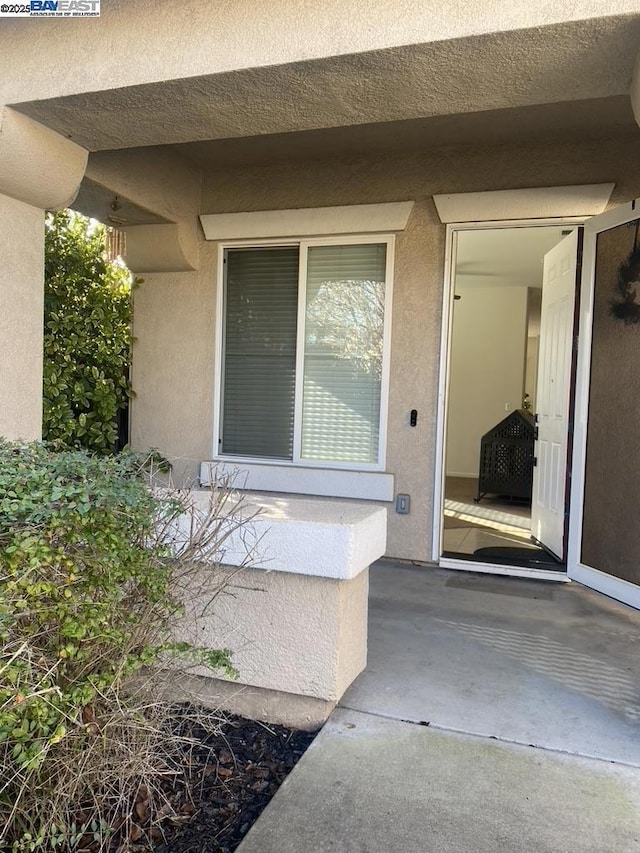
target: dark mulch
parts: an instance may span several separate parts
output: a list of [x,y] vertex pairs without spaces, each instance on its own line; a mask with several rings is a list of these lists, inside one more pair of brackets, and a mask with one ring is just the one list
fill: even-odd
[[220,724],[218,733],[212,734],[187,713],[179,724],[181,733],[195,739],[195,745],[189,748],[189,772],[176,783],[171,798],[177,811],[182,814],[185,822],[172,829],[163,826],[164,839],[154,846],[154,853],[232,853],[315,737],[315,733],[304,732],[236,717],[229,717]]

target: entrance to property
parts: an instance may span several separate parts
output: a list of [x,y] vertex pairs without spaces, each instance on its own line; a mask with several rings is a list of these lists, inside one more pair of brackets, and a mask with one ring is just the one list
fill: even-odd
[[553,572],[565,571],[566,483],[576,284],[576,264],[579,235],[576,224],[512,225],[463,228],[453,230],[452,296],[443,473],[442,535],[440,557]]
[[[439,517],[435,526],[434,558],[447,567],[557,579],[565,576],[640,608],[640,544],[636,520],[640,492],[640,312],[640,204],[632,203],[589,219],[584,227],[584,245],[579,221],[509,222],[449,226],[449,283],[443,337],[446,367],[441,384],[442,402]],[[581,274],[580,305],[576,305],[576,281]]]

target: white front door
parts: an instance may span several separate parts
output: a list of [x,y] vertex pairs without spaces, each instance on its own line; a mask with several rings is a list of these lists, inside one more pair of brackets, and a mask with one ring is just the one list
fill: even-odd
[[532,504],[532,536],[542,545],[560,559],[564,558],[565,521],[568,441],[571,388],[571,370],[579,232],[577,228],[544,256],[541,320],[536,401],[537,437],[535,441]]
[[567,567],[569,577],[636,608],[640,607],[640,280],[640,199],[590,219],[585,225],[580,311],[570,519]]

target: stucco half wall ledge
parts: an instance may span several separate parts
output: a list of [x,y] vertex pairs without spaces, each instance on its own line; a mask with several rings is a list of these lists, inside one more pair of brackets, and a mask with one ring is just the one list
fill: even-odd
[[386,203],[260,211],[201,215],[200,219],[206,239],[213,241],[236,240],[256,240],[280,238],[330,236],[336,234],[394,233],[404,231],[414,205],[413,201]]
[[153,273],[194,271],[197,267],[197,242],[187,229],[179,223],[158,224],[131,226],[124,229],[126,236],[126,259],[128,267],[135,273]]
[[0,109],[0,193],[31,206],[45,210],[55,210],[69,206],[77,195],[87,164],[88,152],[77,144],[33,120],[6,106]]
[[[246,526],[229,536],[225,543],[224,563],[230,566],[249,566],[258,569],[342,580],[351,580],[386,552],[387,513],[385,507],[363,502],[250,492],[244,492],[240,504],[240,513],[250,519]],[[210,501],[210,490],[195,490],[191,493],[196,512],[205,513]]]
[[441,223],[453,223],[530,219],[588,217],[604,212],[614,189],[615,183],[564,186],[434,195],[434,201]]
[[[323,722],[349,685],[365,667],[367,652],[368,564],[383,555],[386,545],[386,509],[369,504],[293,496],[244,493],[241,504],[234,509],[247,517],[247,525],[232,533],[224,543],[223,566],[217,566],[212,583],[232,594],[216,596],[211,612],[202,614],[202,592],[195,589],[185,599],[185,613],[177,632],[178,638],[205,647],[230,649],[239,680],[229,683],[202,666],[183,674],[187,681],[198,675],[205,695],[199,697],[233,713],[256,715],[267,721],[310,728]],[[213,495],[208,491],[191,491],[195,513],[206,512]],[[169,679],[166,688],[170,695],[185,700],[179,680]],[[192,513],[183,517],[190,525]]]

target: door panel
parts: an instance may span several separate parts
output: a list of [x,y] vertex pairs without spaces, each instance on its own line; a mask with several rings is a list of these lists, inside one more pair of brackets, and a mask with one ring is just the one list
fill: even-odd
[[571,388],[571,364],[579,234],[577,228],[544,257],[539,363],[536,398],[538,436],[535,447],[537,464],[534,469],[532,501],[532,536],[561,560],[564,556],[565,506],[569,412]]
[[[639,247],[640,219],[631,204],[591,219],[585,228],[585,262],[580,317],[580,346],[578,366],[574,470],[568,571],[571,577],[623,601],[640,608],[640,324],[614,316],[614,312],[625,300],[618,287],[619,273],[634,249]],[[631,291],[640,290],[640,285],[632,283]],[[631,302],[628,313],[634,314]]]

